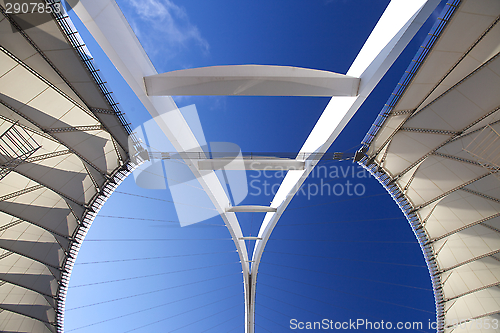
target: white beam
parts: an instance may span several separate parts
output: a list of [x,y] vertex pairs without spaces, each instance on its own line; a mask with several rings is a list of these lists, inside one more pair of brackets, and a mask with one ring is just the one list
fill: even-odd
[[226,208],[226,212],[276,212],[276,208],[271,207],[267,206],[249,205],[245,206],[234,206],[227,209]]
[[217,66],[188,69],[147,76],[143,79],[149,96],[163,96],[186,95],[192,96],[203,95],[278,96],[357,96],[359,86],[359,78],[326,71],[285,66],[253,65],[234,65],[230,66]]
[[235,158],[218,158],[202,160],[198,162],[198,168],[201,170],[217,170],[221,169],[228,170],[266,171],[277,171],[300,170],[304,170],[305,162],[300,160],[280,158],[247,158],[243,157],[243,163],[229,163]]

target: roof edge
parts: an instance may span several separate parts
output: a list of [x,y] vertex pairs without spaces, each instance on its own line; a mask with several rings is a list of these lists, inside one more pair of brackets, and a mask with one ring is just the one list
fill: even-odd
[[385,123],[389,115],[401,98],[424,62],[432,49],[456,11],[459,7],[462,1],[463,0],[451,0],[445,4],[445,5],[439,17],[430,30],[427,36],[407,68],[379,114],[362,141],[362,145],[369,146]]
[[71,243],[70,248],[61,273],[61,281],[58,288],[57,314],[56,324],[58,333],[63,333],[64,329],[64,316],[65,304],[71,273],[81,246],[95,218],[107,200],[116,189],[134,170],[142,164],[142,160],[137,164],[128,161],[115,171],[111,177],[106,182],[98,194],[94,196],[93,200],[90,202],[89,207],[84,214],[81,222],[74,234],[74,239]]
[[[124,114],[118,105],[119,103],[114,100],[113,93],[109,88],[107,82],[102,78],[90,52],[65,9],[59,12],[52,11],[55,22],[56,22],[70,44],[78,55],[82,63],[93,79],[96,85],[116,116],[128,135],[133,135],[132,129]],[[61,0],[45,0],[50,4],[61,3]],[[60,8],[65,8],[62,4]]]
[[444,332],[444,318],[445,314],[444,307],[444,296],[442,286],[441,277],[439,273],[439,268],[436,262],[436,257],[432,247],[430,244],[428,236],[424,230],[422,222],[419,218],[411,202],[406,197],[397,184],[393,182],[389,174],[375,162],[371,161],[366,155],[357,163],[371,174],[384,188],[390,195],[404,214],[412,229],[419,244],[428,268],[432,284],[436,308],[437,330],[438,333]]

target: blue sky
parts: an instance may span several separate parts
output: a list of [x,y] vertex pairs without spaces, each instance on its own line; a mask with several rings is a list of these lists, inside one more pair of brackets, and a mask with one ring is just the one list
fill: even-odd
[[[290,320],[319,321],[325,318],[340,322],[359,319],[388,322],[423,322],[423,332],[431,332],[427,322],[435,320],[433,296],[429,276],[420,248],[404,216],[378,182],[351,162],[323,161],[305,184],[305,191],[296,196],[276,227],[266,248],[259,271],[256,304],[256,332],[290,332]],[[66,306],[65,328],[69,332],[244,332],[243,287],[240,262],[229,233],[218,216],[203,223],[180,228],[169,190],[149,190],[138,187],[131,176],[113,194],[95,220],[80,251],[71,279]],[[310,1],[219,1],[119,0],[118,3],[159,72],[205,66],[239,64],[264,64],[297,66],[345,73],[387,5],[389,1],[356,0]],[[176,97],[179,108],[195,103],[207,142],[234,142],[245,152],[298,152],[328,102],[328,98],[281,97]],[[395,86],[432,24],[428,22],[412,42],[332,146],[330,152],[354,152]],[[135,128],[151,118],[83,27],[74,17],[75,22],[127,117]],[[254,182],[243,204],[264,204],[272,199],[264,190],[281,181],[280,176],[269,172],[248,175]],[[244,235],[256,235],[263,217],[260,213],[238,214]],[[328,194],[312,195],[311,190],[326,184],[335,190]]]

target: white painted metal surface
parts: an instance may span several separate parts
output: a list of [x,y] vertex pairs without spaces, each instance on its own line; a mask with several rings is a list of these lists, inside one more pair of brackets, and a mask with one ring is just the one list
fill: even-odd
[[227,209],[225,210],[228,212],[276,212],[276,208],[265,206],[249,205],[245,205],[247,206],[234,206]]
[[201,170],[217,170],[221,169],[230,170],[245,170],[268,171],[277,171],[300,170],[304,170],[305,166],[305,162],[300,160],[280,158],[261,158],[257,157],[247,158],[243,157],[243,163],[229,163],[233,158],[215,158],[203,160],[198,162],[198,168]]
[[282,96],[356,96],[359,88],[359,78],[331,72],[318,70],[285,66],[255,65],[234,65],[230,66],[216,66],[181,70],[144,77],[147,92],[149,96],[200,95]]

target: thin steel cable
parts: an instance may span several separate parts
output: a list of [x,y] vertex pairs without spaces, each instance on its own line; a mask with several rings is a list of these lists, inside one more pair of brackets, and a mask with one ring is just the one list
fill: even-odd
[[[337,180],[347,179],[350,177],[348,176],[343,176],[341,177],[331,177],[331,179],[323,182],[322,184],[324,184],[336,181]],[[333,164],[339,162],[335,160],[333,161],[329,161],[325,163],[322,163],[321,167],[322,166]],[[306,179],[311,180],[321,177],[315,177],[314,178],[314,173],[313,176]],[[353,172],[356,173],[364,171],[361,167],[358,172],[355,171]],[[347,174],[345,173],[342,171],[341,171],[343,175]],[[311,182],[311,184],[316,184],[318,183]],[[366,171],[368,173],[368,177],[372,176]],[[314,172],[314,168],[312,172],[313,174]],[[354,170],[354,166],[353,165],[353,170]],[[330,177],[326,177],[324,178],[328,178]],[[363,178],[365,177],[361,177],[359,178]]]
[[153,219],[145,218],[133,217],[121,216],[103,215],[99,214],[95,217],[98,218],[100,217],[105,218],[123,219],[132,220],[146,221],[159,222],[174,223],[179,224],[179,221],[171,220],[167,220]]
[[[325,164],[331,164],[341,162],[338,160],[320,160],[318,164],[322,162],[323,166]],[[359,143],[341,152],[343,154],[355,148],[363,146],[363,144]],[[358,150],[357,148],[356,151]]]
[[[383,303],[396,306],[413,310],[427,313],[434,314],[434,312],[412,307],[386,301],[374,298],[359,295],[333,289],[325,287],[321,287],[317,286],[320,288],[352,296],[366,299]],[[260,282],[260,284],[278,290],[283,291],[304,297],[306,297],[306,296],[294,293],[287,290],[276,287],[269,285]],[[289,279],[290,281],[307,285],[315,286],[314,285],[299,281],[295,280]]]
[[376,301],[389,304],[421,311],[423,312],[434,313],[426,310],[415,308],[410,307],[391,302],[378,299],[360,295],[355,294],[340,290],[326,287],[301,281],[296,280],[283,277],[275,276],[276,277],[289,281],[302,284],[311,286],[344,294],[357,297]]
[[263,315],[259,313],[256,313],[256,315],[261,317],[281,327],[287,329],[289,329],[289,327],[287,327],[270,319]]
[[[300,310],[308,312],[319,316],[322,317],[323,315],[317,313],[301,307],[288,302],[282,301],[284,300],[277,299],[266,294],[259,294],[259,296],[261,295],[265,297],[281,303],[285,304],[289,306],[294,307]],[[340,309],[357,312],[350,309],[342,308]],[[368,316],[374,318],[375,318],[375,317],[365,314],[362,315]],[[331,306],[339,307],[332,304],[326,303],[329,305],[333,305]],[[262,304],[258,303],[258,306],[263,306]],[[314,299],[312,297],[311,299],[316,301],[318,301]],[[359,314],[361,314],[363,313],[356,312]],[[381,318],[376,318],[378,319],[380,319]]]
[[194,188],[204,191],[204,189],[200,187],[192,185],[189,184],[172,178],[170,177],[165,177],[165,175],[160,175],[147,170],[139,167],[139,168],[134,169],[136,170],[148,173],[164,179],[168,179],[173,181],[177,183],[178,184],[183,184],[188,186]]
[[[333,182],[338,180],[349,179],[352,174],[349,176],[333,177],[332,176],[330,180],[323,181],[322,185],[323,184],[325,184]],[[311,180],[310,184],[316,184],[318,183],[312,182],[312,180],[317,178],[312,177],[310,178],[307,178]],[[358,173],[359,172],[364,171],[364,169],[360,169],[359,171],[354,171],[354,173]],[[361,178],[365,178],[365,177],[359,177]]]
[[244,324],[241,324],[233,328],[226,332],[227,333],[233,332],[235,330],[239,328],[244,326]]
[[[320,314],[319,314],[292,304],[269,296],[265,294],[260,294],[263,296],[276,301],[299,309],[317,315],[321,317],[325,316]],[[357,313],[369,317],[379,320],[383,320],[383,318],[377,317],[375,316],[362,313],[349,309],[340,307],[329,303],[323,302],[329,305]],[[428,333],[429,332],[417,329],[414,329],[414,330],[426,333]],[[308,297],[306,297],[314,300],[315,300],[315,299]],[[259,304],[259,306],[264,306],[261,304]],[[316,300],[317,301],[321,302],[323,301]]]
[[[290,316],[279,311],[275,309],[271,308],[259,303],[258,306],[259,307],[263,307],[273,311],[274,312],[275,312],[284,316],[288,318],[290,318]],[[318,316],[322,316],[323,315],[317,314]],[[311,313],[313,313],[312,311]],[[257,309],[257,306],[256,307]]]
[[[200,241],[205,240],[209,241],[232,240],[232,238],[216,238],[194,239],[188,239],[166,238],[160,239],[86,239],[85,242],[139,242],[146,241],[144,242],[159,241]],[[351,243],[365,243],[398,244],[418,244],[418,241],[372,241],[350,240],[345,240],[339,239],[335,240],[321,239],[322,240],[314,239],[277,239],[273,238],[273,241],[286,241],[325,242]]]
[[[144,221],[161,222],[180,224],[180,221],[168,220],[153,219],[145,218],[131,217],[121,216],[100,215],[100,214],[96,216],[98,217],[113,218],[120,219],[137,220]],[[196,226],[214,226],[225,227],[225,225],[221,224],[214,224],[204,223],[200,222],[192,225],[189,227]]]
[[230,321],[235,319],[236,318],[241,317],[242,314],[238,314],[238,315],[231,318],[227,320],[225,320],[225,321],[214,326],[212,326],[212,327],[200,332],[201,333],[207,332],[208,331],[214,328],[222,325]]
[[344,202],[357,200],[375,197],[380,196],[387,195],[387,193],[385,191],[384,193],[374,194],[375,195],[362,196],[349,199],[334,201],[323,203],[313,205],[298,207],[292,207],[288,208],[288,210],[292,210],[303,209],[308,208],[315,207],[332,204],[337,203],[342,203]]
[[[276,227],[287,226],[296,226],[313,225],[330,224],[351,223],[368,222],[372,222],[376,221],[383,222],[390,220],[406,220],[406,217],[390,217],[386,218],[371,219],[353,220],[331,221],[309,223],[289,224],[277,224]],[[172,223],[179,224],[179,221],[154,219],[134,217],[121,216],[101,215],[99,214],[96,218],[100,217],[107,218],[123,219],[132,220],[146,221],[157,222]],[[193,225],[194,226],[210,226],[225,227],[225,224],[214,224],[204,223],[200,222]]]
[[85,239],[85,242],[138,242],[165,241],[202,241],[206,240],[209,241],[228,240],[232,240],[232,238],[216,238],[194,239],[184,239],[168,238],[164,238],[162,239]]
[[[243,293],[240,293],[233,295],[213,302],[200,306],[196,308],[192,309],[164,318],[161,319],[154,322],[149,323],[124,332],[125,333],[131,332],[145,327],[150,326],[169,319],[188,313],[205,307],[228,299],[237,296],[239,296]],[[231,307],[232,308],[235,306]]]
[[393,220],[405,220],[407,219],[403,216],[399,217],[393,217],[385,218],[371,219],[351,220],[333,221],[319,222],[309,223],[287,224],[276,224],[276,227],[289,226],[297,226],[312,225],[331,224],[350,223],[371,222],[376,222],[374,221],[383,222]]
[[85,305],[67,309],[65,309],[66,312],[83,308],[99,305],[113,302],[132,298],[141,296],[160,292],[173,289],[187,286],[213,280],[235,275],[239,275],[242,273],[235,273],[231,274],[202,280],[175,286],[159,289],[147,292],[132,295],[113,299],[111,300],[103,301]]
[[195,205],[183,203],[181,203],[169,200],[156,198],[152,197],[146,196],[130,193],[119,191],[114,191],[114,193],[118,193],[126,195],[138,197],[147,199],[165,202],[169,202],[170,203],[184,205],[193,207],[197,208],[201,208],[209,210],[213,210],[216,211],[216,209],[215,208],[211,208]]
[[292,241],[319,242],[328,242],[349,243],[367,243],[396,244],[418,244],[418,241],[372,241],[354,240],[332,239],[284,239],[274,238],[271,240],[276,241]]
[[[335,304],[333,304],[323,301],[307,296],[295,293],[289,291],[283,290],[291,294],[292,294],[306,298],[315,301],[329,305],[333,307],[349,311],[355,313],[374,318],[379,319],[371,315],[366,314],[352,309],[343,307]],[[290,303],[274,298],[270,296],[265,293],[261,293],[260,296],[263,296],[288,305],[294,307],[298,308],[302,310],[310,312],[316,314],[316,313],[310,311],[299,307]],[[273,289],[277,289],[279,288],[275,288]],[[273,288],[272,286],[269,287]],[[258,283],[261,284],[263,283]]]
[[[273,311],[284,316],[288,318],[290,318],[290,315],[287,315],[283,313],[272,308],[271,308],[259,303],[258,305],[259,307],[263,307]],[[319,314],[312,311],[311,311],[297,307],[298,308],[305,311],[312,313],[319,316],[319,317],[323,317],[324,315]],[[287,304],[290,305],[292,304]]]
[[[213,292],[223,289],[228,287],[228,286],[218,289],[214,290],[195,295],[181,299],[165,303],[144,309],[133,312],[115,317],[82,326],[77,328],[66,330],[67,332],[79,330],[87,327],[94,326],[100,324],[118,319],[136,314],[148,311],[168,305],[196,297]],[[196,310],[198,308],[185,311],[188,312]],[[230,297],[233,297],[241,294],[236,294],[232,296]],[[214,302],[215,303],[224,300],[224,299]],[[183,313],[172,316],[174,317],[178,315],[180,315]],[[208,305],[203,305],[206,306]],[[129,332],[131,331],[126,331]]]
[[342,153],[345,153],[349,151],[354,148],[363,146],[363,144],[359,143],[355,145],[350,148],[347,148],[349,149],[343,151]]
[[[391,220],[405,220],[407,219],[403,216],[399,217],[393,217],[373,219],[352,220],[332,221],[318,222],[310,223],[288,224],[277,224],[276,227],[287,226],[295,226],[312,225],[329,224],[352,223],[368,222],[372,222],[376,221],[383,222]],[[163,222],[179,224],[179,221],[154,219],[134,217],[120,216],[103,215],[99,214],[96,218],[100,217],[109,218],[121,219],[134,220],[146,221],[159,222]],[[193,225],[200,226],[211,226],[226,227],[222,224],[197,223]]]
[[178,331],[178,330],[189,326],[202,321],[206,319],[211,318],[217,315],[227,311],[233,309],[237,306],[239,306],[244,303],[239,302],[238,304],[221,311],[218,312],[209,316],[205,317],[180,327],[173,330],[169,331],[169,333],[172,332]]
[[228,265],[232,265],[236,263],[238,264],[240,263],[238,260],[237,262],[233,262],[224,264],[213,265],[194,268],[175,271],[160,273],[153,274],[127,278],[112,280],[98,282],[79,285],[73,286],[69,286],[69,288],[75,288],[84,287],[103,284],[118,282],[132,280],[136,279],[153,277],[183,272],[196,270],[215,267],[223,266]]
[[255,322],[255,326],[259,327],[263,329],[268,332],[272,333],[274,333],[270,331],[266,328],[256,323]]
[[327,259],[340,260],[350,261],[363,262],[378,264],[383,264],[399,266],[416,267],[423,268],[427,269],[427,266],[423,265],[404,264],[400,263],[381,262],[377,261],[373,261],[357,259],[347,258],[335,257],[319,256],[303,254],[293,253],[280,252],[272,251],[265,251],[268,253],[282,254],[300,256],[311,257]]
[[120,262],[139,261],[148,260],[165,259],[169,258],[188,257],[195,256],[208,255],[217,254],[238,253],[236,252],[238,251],[235,250],[231,251],[215,252],[207,253],[189,254],[165,256],[153,257],[135,258],[125,259],[107,260],[103,261],[85,262],[75,263],[75,265],[88,265],[93,264],[114,263]]
[[[394,283],[375,280],[364,278],[350,276],[339,274],[319,271],[307,269],[305,268],[294,267],[285,265],[275,264],[267,262],[264,262],[267,264],[284,267],[302,270],[307,271],[335,276],[343,277],[351,279],[355,279],[360,280],[389,285],[403,287],[407,288],[416,289],[428,291],[432,291],[432,289],[412,286]],[[282,278],[281,276],[277,276],[261,272],[258,273],[278,278]]]

